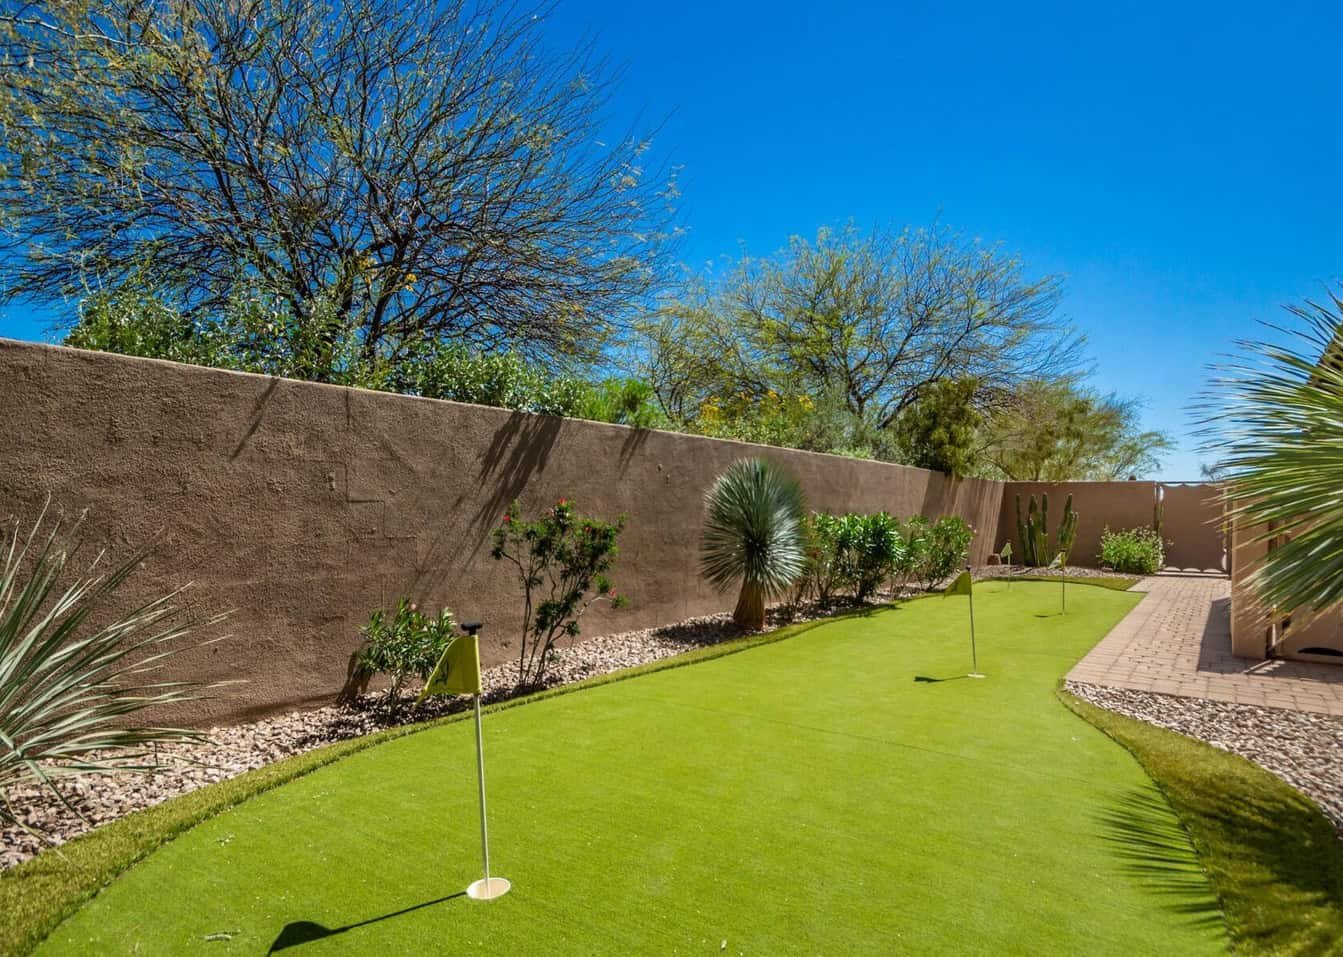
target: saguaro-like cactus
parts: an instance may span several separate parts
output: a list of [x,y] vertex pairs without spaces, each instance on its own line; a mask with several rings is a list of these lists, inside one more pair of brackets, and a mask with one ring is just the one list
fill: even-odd
[[1064,512],[1051,552],[1048,525],[1048,495],[1043,494],[1038,505],[1034,496],[1030,497],[1026,514],[1023,519],[1020,495],[1016,497],[1018,539],[1021,545],[1021,564],[1030,567],[1047,566],[1060,553],[1066,557],[1075,542],[1078,517],[1072,506],[1072,495],[1065,500]]
[[1055,553],[1063,556],[1065,564],[1074,544],[1077,530],[1078,516],[1072,507],[1072,498],[1070,494],[1065,501],[1064,512],[1057,535]]

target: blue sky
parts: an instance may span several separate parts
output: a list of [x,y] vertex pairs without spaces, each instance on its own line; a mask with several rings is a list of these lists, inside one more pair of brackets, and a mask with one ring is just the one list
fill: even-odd
[[[1257,334],[1256,321],[1280,319],[1282,303],[1322,294],[1324,285],[1343,277],[1343,127],[1335,117],[1343,92],[1334,46],[1343,16],[1325,4],[937,4],[686,1],[670,7],[589,0],[561,0],[547,29],[558,45],[590,32],[625,75],[610,107],[620,126],[638,116],[665,123],[655,144],[659,156],[681,166],[686,262],[693,267],[744,248],[762,255],[827,223],[949,224],[1020,253],[1030,271],[1066,275],[1065,313],[1088,335],[1099,387],[1145,398],[1147,423],[1174,432],[1182,443],[1161,477],[1197,478],[1199,459],[1189,438],[1186,406],[1202,384],[1205,366],[1236,337]],[[51,318],[14,307],[0,315],[0,333],[40,339]]]

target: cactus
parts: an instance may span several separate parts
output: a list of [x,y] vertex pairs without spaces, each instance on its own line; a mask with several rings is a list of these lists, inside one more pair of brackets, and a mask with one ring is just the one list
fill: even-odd
[[1051,552],[1049,545],[1048,518],[1048,495],[1043,494],[1038,506],[1034,496],[1030,497],[1027,513],[1023,521],[1020,496],[1016,500],[1018,539],[1021,545],[1021,564],[1028,567],[1040,567],[1048,565],[1059,553],[1066,557],[1071,550],[1075,541],[1078,517],[1072,506],[1072,495],[1065,500],[1064,513],[1055,540],[1055,549]]
[[1065,501],[1064,512],[1057,535],[1055,551],[1063,556],[1065,564],[1075,542],[1078,520],[1078,516],[1072,507],[1072,495],[1070,494]]

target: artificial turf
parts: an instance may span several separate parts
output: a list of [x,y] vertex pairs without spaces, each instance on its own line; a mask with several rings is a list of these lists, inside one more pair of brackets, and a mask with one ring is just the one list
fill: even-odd
[[[1052,583],[977,584],[975,602],[982,680],[969,679],[965,599],[931,597],[809,628],[790,640],[490,714],[486,724],[494,869],[514,882],[513,893],[492,903],[473,902],[458,893],[479,871],[472,727],[459,722],[379,744],[252,799],[189,830],[119,878],[47,938],[41,953],[229,951],[575,953],[1203,954],[1224,951],[1222,914],[1183,829],[1132,755],[1068,712],[1052,693],[1058,677],[1134,604],[1139,596],[1087,586],[1069,590],[1067,616],[1059,615]],[[1134,868],[1135,852],[1154,866]]]

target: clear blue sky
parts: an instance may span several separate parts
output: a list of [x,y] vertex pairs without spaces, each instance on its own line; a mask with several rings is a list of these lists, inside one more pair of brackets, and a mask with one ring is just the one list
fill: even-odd
[[[657,141],[658,153],[683,167],[684,258],[693,267],[742,248],[761,255],[826,223],[927,224],[935,218],[1021,253],[1030,270],[1066,275],[1065,313],[1088,335],[1099,387],[1145,398],[1149,425],[1173,431],[1182,442],[1161,477],[1197,478],[1198,468],[1185,409],[1204,379],[1204,366],[1236,336],[1256,335],[1256,320],[1279,320],[1281,303],[1321,294],[1324,284],[1343,277],[1343,130],[1337,115],[1343,91],[1336,50],[1343,14],[1326,4],[941,4],[686,1],[668,8],[600,0],[561,0],[547,28],[558,45],[595,31],[602,49],[626,70],[611,111],[618,120],[669,118]],[[40,338],[51,319],[14,308],[0,317],[3,334]]]

